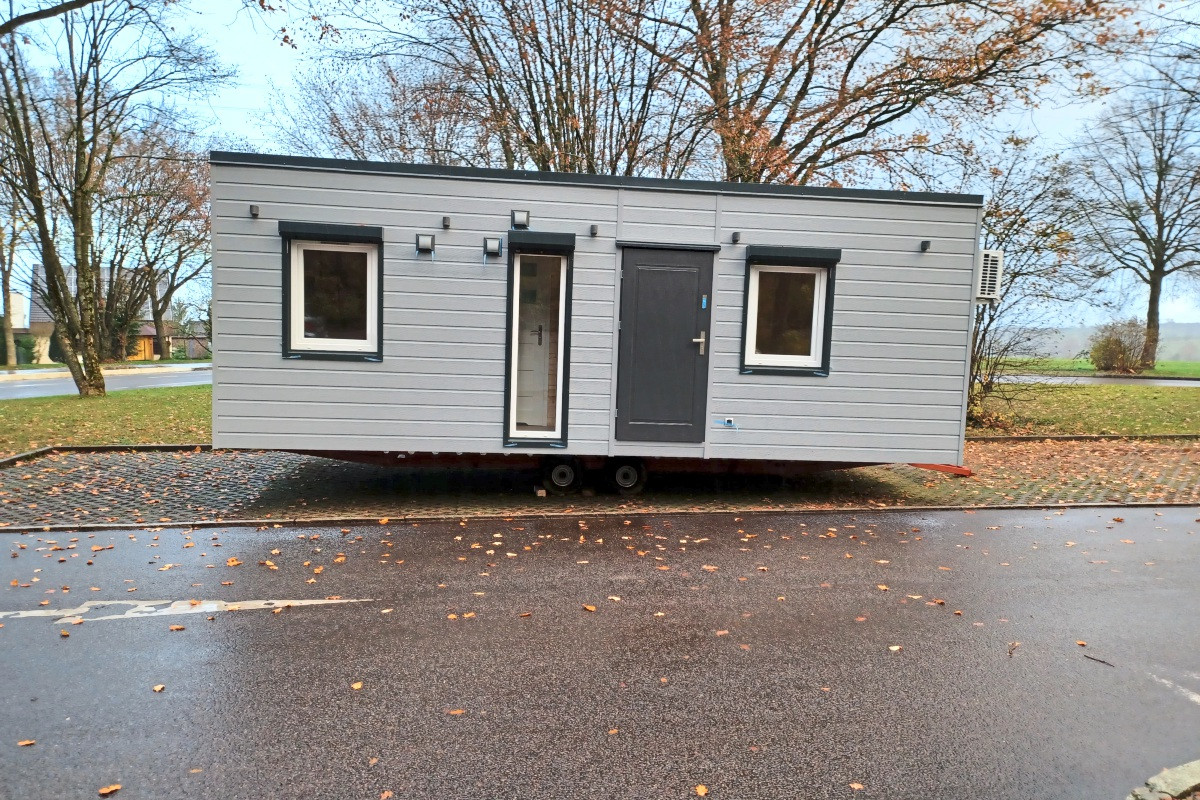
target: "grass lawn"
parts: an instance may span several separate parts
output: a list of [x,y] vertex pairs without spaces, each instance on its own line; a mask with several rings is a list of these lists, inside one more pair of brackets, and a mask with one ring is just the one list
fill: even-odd
[[67,396],[0,401],[0,457],[52,445],[136,444],[163,443],[208,443],[211,439],[211,386],[197,386],[117,391],[99,399]]
[[[1008,408],[998,401],[991,402],[989,410],[1013,419],[1016,427],[1010,433],[1036,435],[1075,434],[1123,435],[1200,433],[1200,389],[1193,387],[1152,387],[1133,385],[1099,385],[1095,386],[1057,386],[1037,387]],[[1005,432],[985,429],[969,429],[968,435],[1001,434]]]
[[[1094,375],[1097,371],[1088,359],[1051,358],[1053,359],[1029,359],[1013,360],[1012,364],[1013,370],[1029,374],[1062,375]],[[1145,377],[1171,377],[1200,378],[1200,362],[1190,361],[1159,361],[1154,370],[1139,373]]]
[[[175,443],[209,443],[211,436],[211,386],[185,387],[118,391],[101,398],[57,397],[0,401],[0,458],[44,446],[67,445]],[[1200,389],[1188,387],[1113,386],[1060,386],[1035,388],[1020,402],[1008,408],[997,402],[991,409],[1013,419],[1016,427],[1010,433],[1035,435],[1078,434],[1131,435],[1145,434],[1200,433]],[[969,435],[997,435],[1005,432],[991,429],[970,429]]]

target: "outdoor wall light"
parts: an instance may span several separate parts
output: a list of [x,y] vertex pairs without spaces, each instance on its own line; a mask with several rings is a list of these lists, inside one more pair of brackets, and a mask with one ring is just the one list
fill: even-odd
[[450,229],[451,225],[451,218],[448,216],[442,216],[442,228],[446,230]]
[[592,238],[597,237],[599,232],[599,228],[597,224],[592,224],[589,231]]
[[920,244],[920,248],[921,252],[926,252],[930,249],[931,245],[931,240],[922,240]]
[[258,205],[253,204],[249,206],[249,212],[251,217],[257,219],[260,214],[260,209]]
[[530,212],[527,210],[513,210],[511,213],[511,227],[514,229],[527,229],[530,224]]
[[435,250],[435,236],[431,234],[416,234],[416,249],[418,253],[433,253]]
[[732,244],[736,244],[740,243],[741,237],[741,232],[733,232],[731,238]]
[[502,239],[498,237],[484,237],[484,252],[485,256],[500,256],[502,253]]

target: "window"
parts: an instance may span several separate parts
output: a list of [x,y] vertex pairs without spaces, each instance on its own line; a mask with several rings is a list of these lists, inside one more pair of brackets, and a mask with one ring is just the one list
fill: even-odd
[[569,345],[570,268],[575,235],[511,230],[509,236],[510,268],[509,342],[506,408],[506,443],[530,446],[560,446],[566,442],[567,392],[566,380]]
[[790,372],[804,374],[827,375],[829,363],[829,341],[833,293],[833,272],[841,251],[812,248],[752,247],[748,248],[746,287],[745,291],[743,373]]
[[381,279],[380,268],[381,230],[348,226],[314,225],[280,222],[280,227],[284,240],[284,356],[295,358],[343,358],[359,360],[381,360]]

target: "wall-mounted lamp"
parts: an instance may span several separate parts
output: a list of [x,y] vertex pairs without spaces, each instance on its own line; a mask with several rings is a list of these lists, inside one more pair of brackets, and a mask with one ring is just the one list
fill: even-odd
[[260,214],[260,209],[258,205],[253,204],[249,206],[249,212],[251,217],[257,219]]
[[418,253],[433,253],[435,250],[435,236],[432,234],[416,234],[416,249]]
[[511,227],[514,229],[527,229],[530,224],[530,212],[527,210],[513,210],[511,213]]
[[500,256],[502,253],[503,240],[498,237],[484,237],[484,252],[485,256]]
[[590,236],[594,238],[598,236],[599,228],[597,224],[592,224],[589,230]]
[[732,244],[736,244],[740,243],[741,237],[741,232],[733,232],[731,238]]
[[442,216],[442,229],[449,230],[451,226],[451,218],[448,216]]
[[920,248],[921,252],[926,252],[930,249],[931,245],[931,240],[922,240],[920,243]]

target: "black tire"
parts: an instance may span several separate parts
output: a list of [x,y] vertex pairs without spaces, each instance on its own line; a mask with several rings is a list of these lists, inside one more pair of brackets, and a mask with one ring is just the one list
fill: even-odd
[[575,493],[581,488],[583,481],[583,470],[577,459],[569,457],[548,458],[543,461],[542,468],[543,485],[549,493],[557,495],[566,495]]
[[632,458],[610,459],[605,466],[605,471],[608,484],[617,493],[624,496],[630,496],[640,494],[645,487],[648,475],[646,468],[640,459]]

